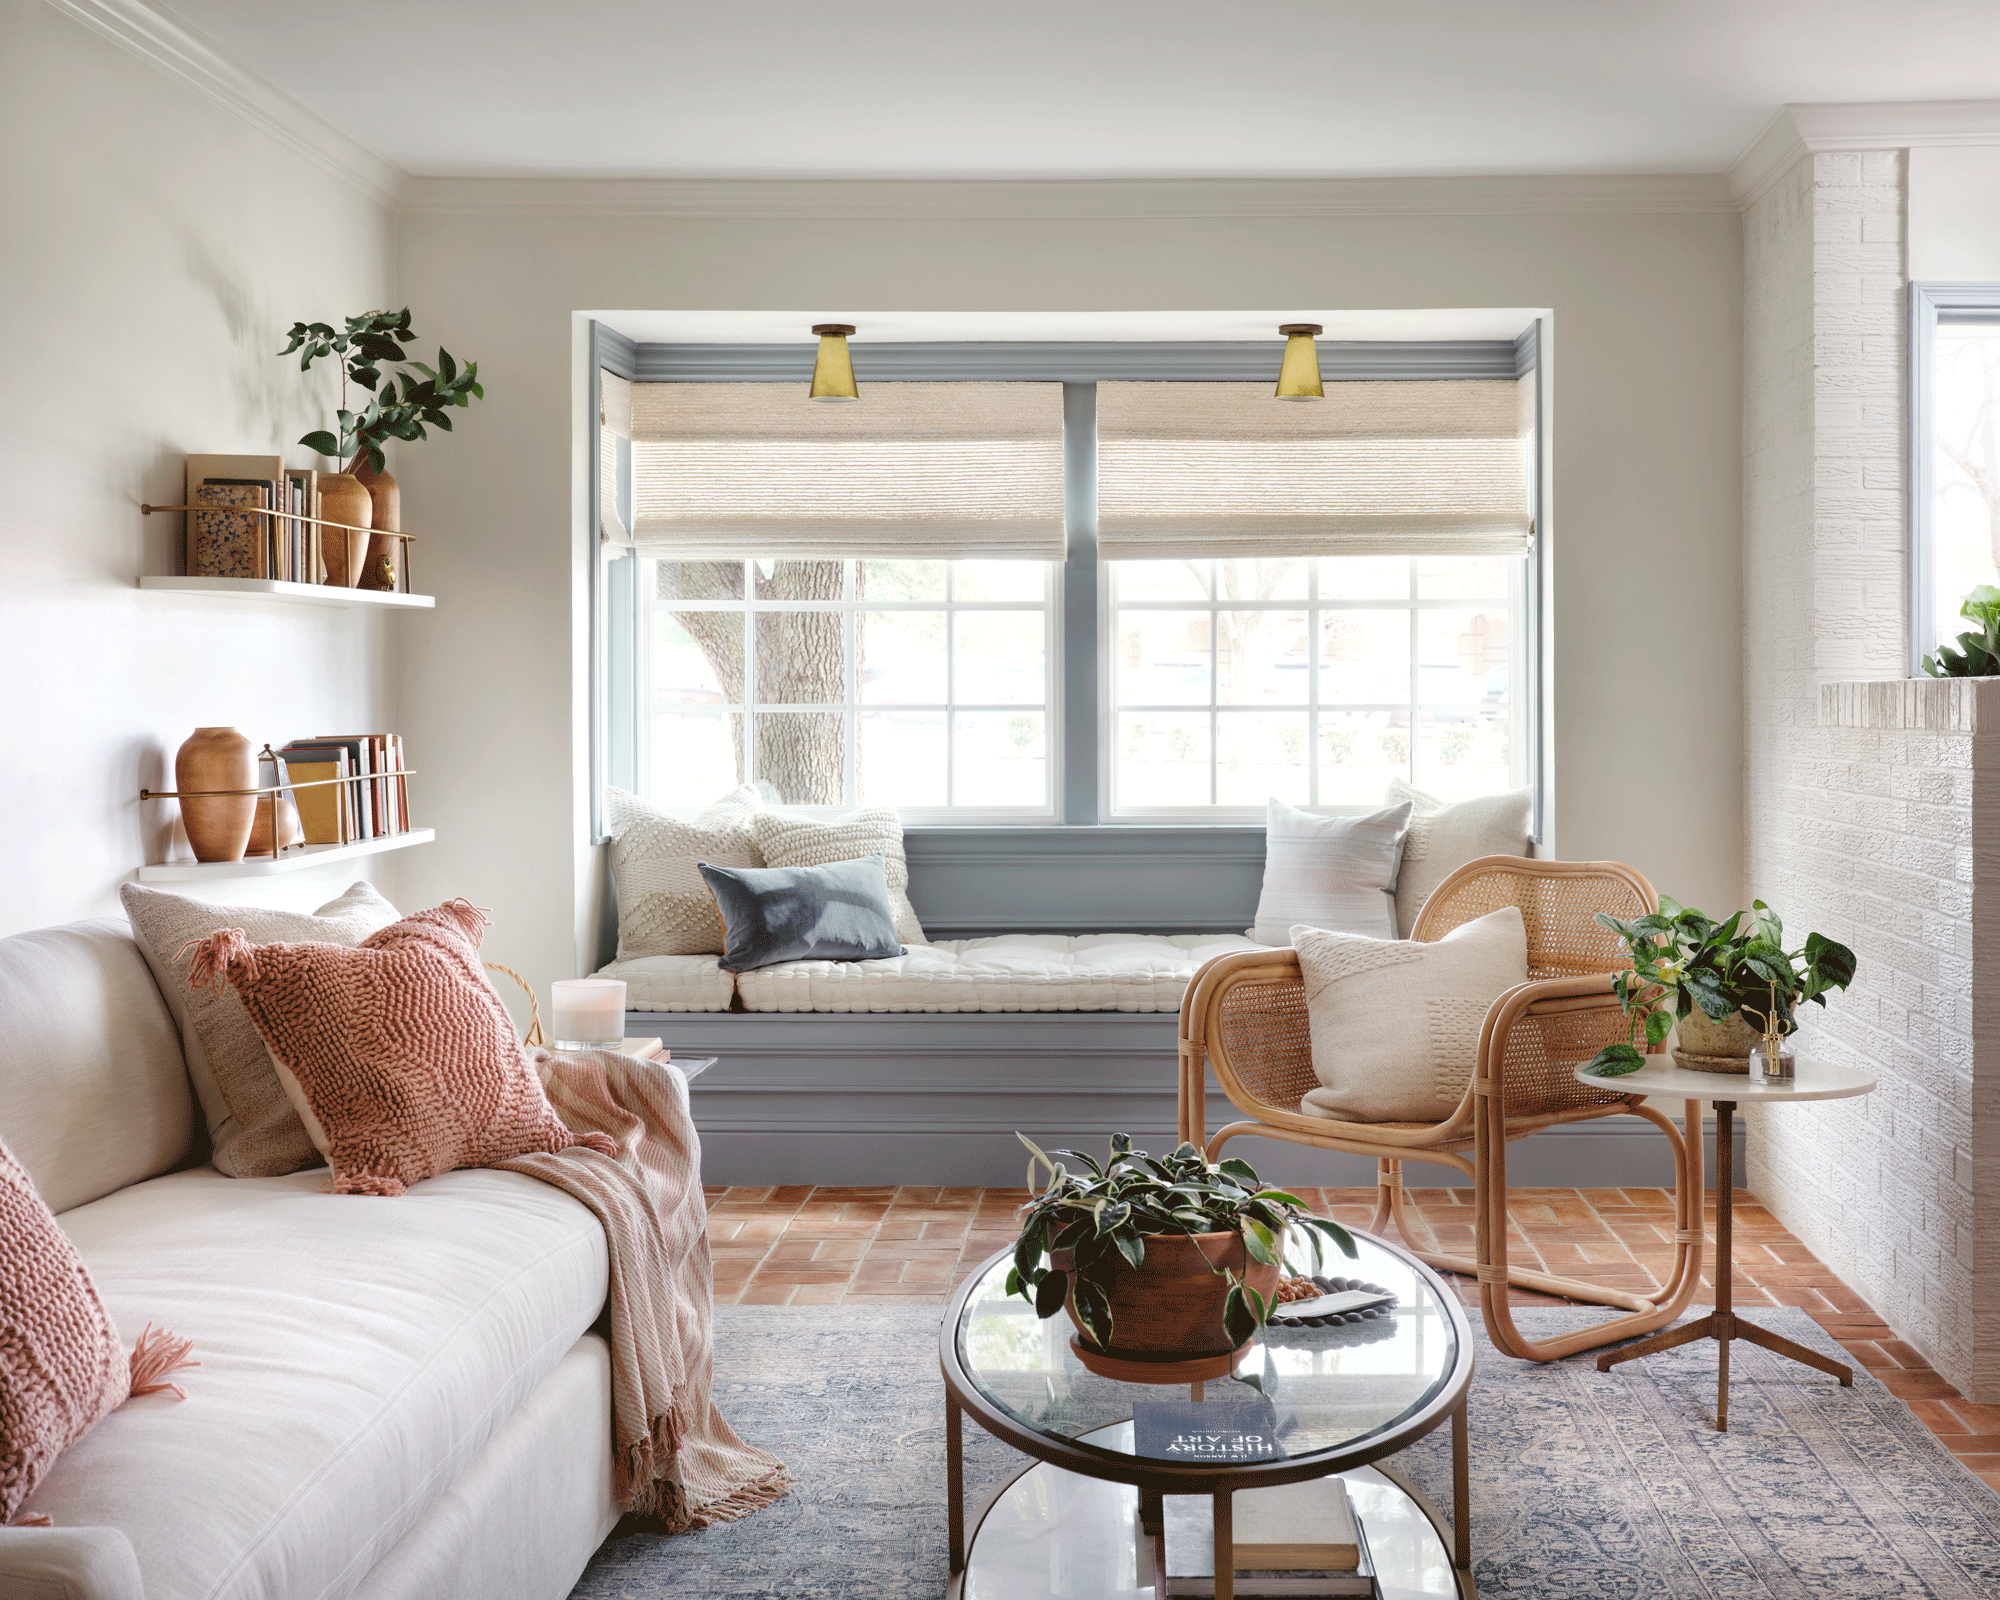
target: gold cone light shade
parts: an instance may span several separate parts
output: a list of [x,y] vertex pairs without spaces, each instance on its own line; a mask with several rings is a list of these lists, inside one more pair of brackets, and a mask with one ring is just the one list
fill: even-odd
[[816,324],[811,331],[820,337],[820,342],[809,390],[809,399],[816,401],[857,401],[858,393],[846,338],[857,330],[851,324]]
[[1277,330],[1288,338],[1274,397],[1281,400],[1319,400],[1325,397],[1313,338],[1324,330],[1320,324],[1284,324]]

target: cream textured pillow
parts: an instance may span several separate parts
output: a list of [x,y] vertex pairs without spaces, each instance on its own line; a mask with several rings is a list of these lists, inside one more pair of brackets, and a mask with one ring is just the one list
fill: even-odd
[[750,823],[763,804],[754,786],[745,785],[708,807],[691,822],[674,818],[637,796],[613,787],[606,790],[606,820],[613,837],[611,856],[619,909],[619,959],[721,953],[724,938],[713,899],[696,868],[698,862],[734,867],[764,866]]
[[396,909],[363,880],[310,915],[260,907],[214,905],[127,883],[119,892],[140,949],[175,1019],[193,1083],[206,1115],[216,1169],[233,1178],[275,1177],[321,1164],[321,1159],[283,1090],[262,1039],[236,996],[190,987],[187,962],[175,963],[184,946],[228,928],[240,928],[251,943],[316,942],[352,947],[400,918]]
[[1447,875],[1474,859],[1490,855],[1527,856],[1532,822],[1532,792],[1529,788],[1452,803],[1436,798],[1401,780],[1393,780],[1385,799],[1390,806],[1408,802],[1412,808],[1396,890],[1397,937],[1408,939],[1424,903]]
[[1440,1121],[1459,1104],[1475,1063],[1483,1022],[1495,999],[1527,979],[1527,940],[1520,909],[1510,906],[1460,926],[1437,942],[1375,940],[1302,926],[1292,930],[1306,996],[1314,1073],[1323,1087],[1306,1092],[1302,1109],[1308,1114],[1355,1122]]
[[1393,899],[1403,839],[1412,807],[1407,802],[1363,817],[1321,816],[1296,808],[1273,797],[1267,803],[1265,872],[1254,924],[1246,935],[1270,947],[1289,944],[1292,926],[1300,924],[1387,940],[1396,937]]
[[907,895],[909,874],[899,817],[894,807],[861,808],[829,823],[771,810],[758,811],[752,820],[757,843],[767,867],[817,866],[863,858],[876,853],[883,855],[897,939],[904,944],[929,944]]

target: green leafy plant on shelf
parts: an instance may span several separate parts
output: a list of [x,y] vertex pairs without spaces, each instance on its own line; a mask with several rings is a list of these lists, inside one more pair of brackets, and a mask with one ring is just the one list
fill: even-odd
[[[1006,1290],[1031,1302],[1041,1318],[1051,1317],[1064,1307],[1074,1277],[1076,1315],[1102,1349],[1112,1349],[1112,1309],[1107,1290],[1120,1265],[1143,1271],[1147,1236],[1239,1233],[1249,1259],[1262,1265],[1281,1265],[1282,1234],[1295,1225],[1309,1244],[1316,1267],[1322,1239],[1331,1241],[1350,1259],[1358,1254],[1352,1235],[1336,1222],[1314,1215],[1295,1194],[1266,1186],[1248,1162],[1233,1158],[1212,1164],[1190,1143],[1161,1158],[1133,1149],[1129,1135],[1114,1134],[1104,1165],[1084,1153],[1060,1149],[1051,1156],[1017,1133],[1030,1152],[1027,1186],[1035,1191],[1038,1168],[1049,1174],[1039,1193],[1022,1208],[1023,1221]],[[1272,1305],[1256,1288],[1211,1262],[1211,1269],[1231,1282],[1223,1311],[1228,1337],[1241,1344],[1266,1322]],[[1074,1250],[1074,1274],[1047,1264],[1051,1251]]]
[[1633,957],[1633,967],[1614,976],[1614,986],[1628,1020],[1628,1042],[1608,1045],[1591,1061],[1589,1070],[1601,1076],[1621,1076],[1640,1070],[1646,1059],[1635,1043],[1642,1026],[1648,1046],[1661,1045],[1677,1021],[1696,1009],[1719,1023],[1739,1014],[1766,1033],[1788,1034],[1796,1030],[1796,1006],[1808,1001],[1824,1006],[1826,993],[1846,987],[1853,979],[1857,961],[1849,948],[1814,932],[1795,952],[1785,950],[1782,919],[1759,899],[1748,915],[1739,911],[1721,924],[1662,895],[1659,912],[1626,922],[1598,912],[1596,922],[1620,935]]
[[[415,339],[409,310],[379,311],[348,317],[340,330],[326,323],[294,322],[283,356],[301,352],[300,371],[309,371],[316,360],[338,356],[342,364],[342,403],[336,414],[337,430],[317,430],[297,442],[345,464],[341,469],[350,472],[365,454],[375,473],[387,470],[383,445],[390,439],[413,442],[426,439],[429,426],[452,432],[448,411],[484,397],[476,361],[460,366],[441,345],[435,367],[411,358],[402,347]],[[350,382],[371,394],[369,404],[357,414],[348,408]]]
[[1962,678],[2000,675],[2000,588],[1984,584],[1971,590],[1965,597],[1961,611],[1962,618],[1978,625],[1978,630],[1961,633],[1957,638],[1958,650],[1942,644],[1933,655],[1926,655],[1922,661],[1923,671],[1935,678]]

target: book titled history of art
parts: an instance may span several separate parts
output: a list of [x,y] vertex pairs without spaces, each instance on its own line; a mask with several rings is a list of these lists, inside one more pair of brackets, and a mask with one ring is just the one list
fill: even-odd
[[1286,1453],[1277,1443],[1275,1413],[1268,1403],[1260,1401],[1239,1402],[1139,1401],[1133,1407],[1135,1453],[1142,1457],[1189,1464],[1225,1463],[1284,1458]]

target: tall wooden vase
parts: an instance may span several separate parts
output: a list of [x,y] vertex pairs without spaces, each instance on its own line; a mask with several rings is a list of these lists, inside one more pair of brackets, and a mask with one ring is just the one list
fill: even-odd
[[327,585],[353,588],[358,584],[371,536],[373,501],[366,487],[351,474],[321,474],[318,480],[324,521],[363,531],[345,531],[340,527],[322,527],[322,552],[327,571]]
[[234,862],[244,858],[255,819],[256,799],[251,795],[214,794],[203,798],[204,792],[253,789],[259,780],[256,753],[250,740],[233,727],[198,728],[180,748],[175,758],[175,787],[179,794],[183,825],[198,862]]
[[357,587],[374,590],[392,590],[396,587],[397,571],[401,556],[401,541],[385,537],[385,533],[400,533],[400,487],[395,477],[387,471],[375,472],[365,451],[352,466],[350,474],[368,490],[372,504],[371,536]]

